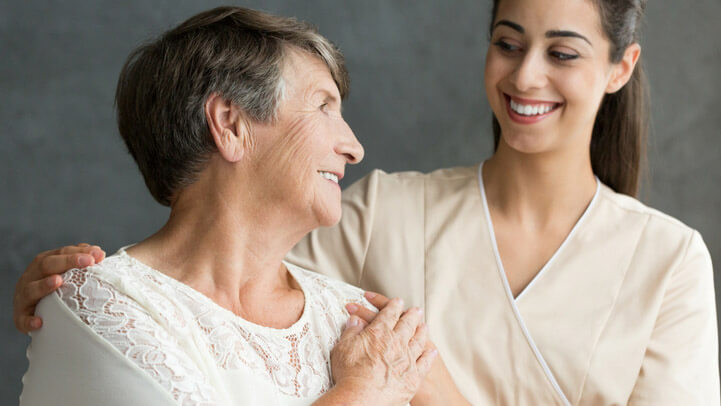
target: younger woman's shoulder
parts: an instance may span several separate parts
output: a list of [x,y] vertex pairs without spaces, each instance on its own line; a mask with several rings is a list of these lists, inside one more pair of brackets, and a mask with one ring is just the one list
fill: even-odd
[[376,169],[370,172],[365,178],[376,179],[381,182],[425,181],[432,180],[445,180],[456,179],[477,178],[478,164],[470,166],[462,166],[436,169],[430,172],[414,171],[409,171],[387,172],[380,169]]
[[620,212],[630,216],[646,218],[649,223],[675,232],[687,235],[693,234],[695,230],[672,216],[662,212],[645,204],[633,197],[624,194],[618,193],[606,185],[602,184],[599,194],[601,199],[617,208]]
[[388,173],[380,169],[374,170],[344,190],[343,195],[344,202],[363,203],[372,205],[379,199],[389,203],[396,203],[421,199],[426,192],[439,190],[460,191],[472,190],[476,194],[478,187],[478,164],[473,166],[442,168],[427,173],[418,171],[404,171]]
[[628,231],[637,228],[641,236],[641,240],[653,245],[658,254],[675,256],[675,253],[681,253],[685,257],[704,257],[705,261],[710,263],[710,255],[701,235],[698,231],[676,218],[651,207],[630,196],[618,193],[602,183],[599,198],[603,211],[602,216],[608,216],[607,221],[614,223]]

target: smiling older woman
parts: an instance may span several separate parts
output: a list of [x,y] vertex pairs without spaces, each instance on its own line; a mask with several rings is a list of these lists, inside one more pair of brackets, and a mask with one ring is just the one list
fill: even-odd
[[116,95],[119,130],[156,201],[171,207],[169,220],[157,233],[86,270],[69,270],[58,295],[49,296],[37,308],[46,320],[45,328],[34,335],[28,354],[30,363],[21,400],[22,405],[57,404],[87,405],[154,404],[361,404],[394,405],[409,402],[430,368],[437,351],[425,346],[426,334],[419,308],[402,313],[402,301],[392,300],[369,325],[344,310],[349,302],[366,303],[362,290],[283,262],[288,251],[314,227],[335,225],[341,214],[341,190],[338,184],[346,164],[361,161],[364,151],[341,115],[341,100],[347,92],[348,80],[340,52],[307,24],[242,8],[219,8],[197,15],[132,54],[121,72]]

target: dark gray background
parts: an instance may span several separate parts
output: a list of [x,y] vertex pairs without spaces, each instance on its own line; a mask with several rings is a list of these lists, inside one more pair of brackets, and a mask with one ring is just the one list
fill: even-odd
[[[11,317],[12,295],[17,278],[38,251],[84,241],[100,244],[110,253],[122,245],[137,241],[162,225],[168,210],[153,202],[116,132],[112,104],[117,75],[128,53],[140,43],[200,11],[221,4],[213,1],[105,1],[4,1],[0,3],[0,132],[0,335],[3,366],[0,376],[0,404],[15,404],[21,389],[21,377],[26,368],[25,349],[29,339],[14,330]],[[374,167],[392,171],[412,169],[426,171],[445,166],[474,164],[491,152],[490,114],[482,84],[489,2],[474,0],[433,1],[365,0],[268,0],[237,3],[284,15],[293,15],[312,22],[345,52],[352,79],[352,91],[345,105],[345,117],[367,150],[365,162],[350,169],[345,186]],[[716,263],[721,263],[721,164],[721,50],[721,0],[656,0],[649,3],[643,38],[643,57],[651,82],[653,108],[649,179],[641,200],[700,230]]]

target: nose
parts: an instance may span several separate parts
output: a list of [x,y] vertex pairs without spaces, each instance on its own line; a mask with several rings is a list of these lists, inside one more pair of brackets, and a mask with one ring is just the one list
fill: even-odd
[[543,88],[547,83],[546,68],[543,54],[538,52],[532,52],[528,51],[519,61],[519,63],[512,75],[511,81],[518,90],[522,92],[537,88]]
[[337,154],[342,155],[346,158],[347,163],[354,164],[361,162],[364,156],[364,149],[347,123],[343,120],[340,130],[340,136],[336,144],[335,151]]

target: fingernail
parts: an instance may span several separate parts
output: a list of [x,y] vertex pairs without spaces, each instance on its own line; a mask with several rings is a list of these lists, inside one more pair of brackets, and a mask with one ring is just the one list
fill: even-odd
[[57,279],[54,277],[49,277],[46,281],[46,285],[49,287],[54,287],[57,283]]
[[377,295],[376,293],[368,291],[365,292],[365,297],[369,299],[372,299],[376,297]]
[[41,325],[40,320],[36,319],[32,319],[30,322],[30,327],[34,329],[37,329],[41,327]]
[[98,257],[102,255],[102,251],[98,248],[94,249],[90,252],[90,256],[91,255],[95,257]]
[[357,311],[359,307],[356,304],[352,303],[351,303],[346,305],[346,310],[347,308],[348,312],[353,313]]
[[91,265],[92,263],[92,257],[83,255],[79,257],[78,262],[81,267],[86,267]]
[[354,316],[351,316],[347,321],[347,327],[357,326],[358,324],[358,318]]

